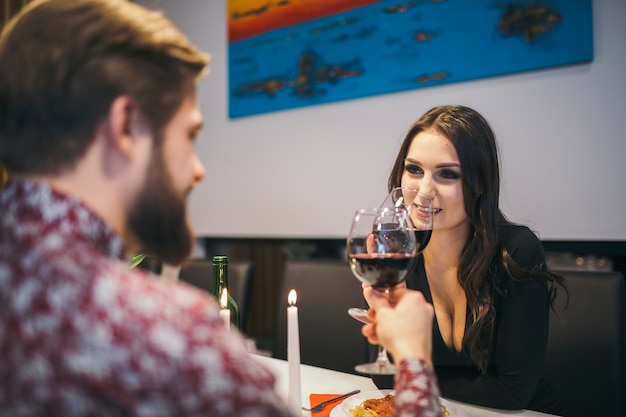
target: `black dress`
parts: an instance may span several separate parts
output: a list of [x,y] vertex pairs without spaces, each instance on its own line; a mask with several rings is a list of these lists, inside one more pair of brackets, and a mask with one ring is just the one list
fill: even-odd
[[[541,376],[547,342],[549,317],[549,295],[545,284],[537,280],[518,281],[510,278],[501,266],[496,272],[497,280],[504,295],[497,295],[495,300],[496,320],[494,335],[489,351],[489,363],[486,374],[482,375],[477,367],[471,360],[464,345],[462,352],[457,352],[444,343],[435,317],[433,329],[433,362],[443,397],[483,406],[504,409],[529,409],[551,413],[562,413],[555,393]],[[526,226],[508,225],[499,228],[499,240],[520,267],[530,269],[544,261],[544,253],[538,238]],[[432,303],[432,297],[426,276],[422,256],[417,266],[407,281],[407,287],[422,291],[428,302]],[[374,382],[380,387],[389,387],[390,378],[374,377]],[[468,310],[467,319],[472,319]]]

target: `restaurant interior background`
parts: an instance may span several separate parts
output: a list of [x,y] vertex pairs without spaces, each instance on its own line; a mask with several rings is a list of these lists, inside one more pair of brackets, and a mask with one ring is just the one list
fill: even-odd
[[[626,150],[626,48],[622,47],[626,34],[626,3],[621,0],[593,0],[594,58],[588,63],[434,87],[231,120],[228,115],[226,0],[135,0],[140,4],[164,11],[199,47],[212,53],[211,75],[201,81],[200,100],[206,124],[197,150],[207,169],[207,177],[190,198],[190,215],[198,236],[197,256],[229,255],[232,259],[253,260],[255,267],[246,333],[260,341],[272,340],[278,291],[285,262],[292,258],[321,258],[344,259],[345,241],[351,210],[380,201],[386,190],[387,175],[405,131],[416,118],[433,105],[451,103],[468,105],[478,110],[491,122],[498,137],[502,159],[503,209],[512,219],[530,225],[540,236],[552,264],[559,268],[616,270],[626,274],[626,189],[623,180],[626,176],[623,160]],[[0,24],[29,0],[1,0]]]

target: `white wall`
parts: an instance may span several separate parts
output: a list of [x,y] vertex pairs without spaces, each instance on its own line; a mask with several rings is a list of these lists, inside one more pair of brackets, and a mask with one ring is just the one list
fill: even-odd
[[207,122],[197,149],[207,169],[207,178],[196,190],[190,201],[190,214],[198,235],[217,237],[261,237],[342,238],[346,235],[353,209],[378,203],[385,195],[387,177],[405,131],[426,110],[437,104],[462,104],[475,108],[491,122],[499,141],[502,161],[502,207],[512,220],[528,224],[545,240],[626,240],[626,169],[623,161],[626,151],[626,0],[593,0],[594,58],[592,63],[422,89],[231,120],[227,116],[227,71],[226,0],[142,0],[138,3],[162,9],[198,46],[212,54],[211,74],[200,85],[201,105]]

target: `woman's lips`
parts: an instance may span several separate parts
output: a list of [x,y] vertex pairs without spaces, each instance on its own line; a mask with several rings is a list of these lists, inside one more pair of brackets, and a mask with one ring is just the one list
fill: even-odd
[[435,217],[440,211],[441,213],[442,209],[436,208],[430,208],[426,207],[414,206],[416,213],[416,215],[422,218]]
[[417,210],[423,213],[430,214],[435,214],[439,213],[442,209],[438,208],[430,208],[424,207],[417,205],[419,206],[415,206]]

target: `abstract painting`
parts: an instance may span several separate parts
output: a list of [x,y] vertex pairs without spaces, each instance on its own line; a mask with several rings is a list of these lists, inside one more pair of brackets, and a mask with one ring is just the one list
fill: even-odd
[[415,0],[409,1],[387,0],[228,0],[228,44],[229,116],[233,118],[388,93],[591,61],[593,56],[592,11],[591,0]]

